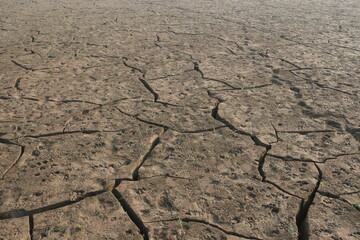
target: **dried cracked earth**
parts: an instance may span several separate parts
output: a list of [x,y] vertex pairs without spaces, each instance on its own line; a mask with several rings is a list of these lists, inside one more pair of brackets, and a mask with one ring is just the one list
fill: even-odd
[[189,1],[142,0],[134,1],[110,0],[76,0],[0,1],[0,239],[209,239],[341,239],[345,240],[360,239],[360,100],[360,2],[355,0],[339,1],[332,0],[304,1],[255,0]]

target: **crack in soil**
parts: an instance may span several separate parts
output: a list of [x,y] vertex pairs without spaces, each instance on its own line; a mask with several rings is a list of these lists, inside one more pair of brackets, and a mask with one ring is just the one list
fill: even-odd
[[[10,140],[2,138],[0,138],[0,144],[14,145],[19,146],[21,146],[19,144],[11,142]],[[15,139],[10,139],[13,140]]]
[[282,188],[282,187],[275,183],[265,178],[267,178],[265,171],[264,172],[263,167],[265,163],[266,156],[267,156],[270,149],[266,149],[261,155],[258,161],[258,171],[260,175],[262,178],[262,182],[270,184],[277,188],[279,190],[287,194],[296,198],[302,199],[302,198]]
[[[61,135],[72,134],[80,133],[85,134],[92,134],[102,132],[118,132],[116,131],[98,130],[76,130],[72,131],[66,131],[54,132],[42,134],[36,135],[27,135],[16,138],[16,139],[25,138],[39,138],[55,136]],[[118,131],[120,131],[119,129]]]
[[20,146],[20,151],[19,155],[16,159],[3,173],[0,180],[4,180],[5,176],[19,161],[23,155],[25,150],[25,146],[21,146],[20,144],[19,148]]
[[288,70],[288,72],[289,72],[295,76],[302,79],[306,82],[311,84],[315,84],[318,87],[324,89],[328,89],[332,90],[349,95],[354,96],[358,96],[355,94],[351,93],[338,89],[330,87],[324,84],[319,83],[317,80],[313,80],[309,78],[303,77],[298,74],[293,71],[295,70]]
[[35,71],[35,69],[30,67],[24,66],[26,65],[21,64],[14,60],[11,60],[11,62],[20,67],[26,70],[31,71]]
[[136,115],[134,115],[127,113],[123,111],[119,108],[115,106],[114,108],[118,110],[121,113],[143,123],[171,130],[175,132],[186,134],[201,133],[205,132],[209,132],[223,128],[227,127],[225,126],[217,126],[212,128],[206,129],[190,130],[186,130],[176,129],[166,125],[159,123],[153,122],[140,118]]
[[73,200],[67,200],[49,205],[44,207],[39,208],[30,210],[21,209],[17,209],[5,212],[0,213],[0,220],[12,219],[13,218],[18,218],[26,216],[30,216],[42,213],[48,211],[68,206],[72,205],[85,199],[91,197],[97,196],[103,193],[108,192],[110,192],[108,188],[101,190],[87,193],[82,196],[80,196]]
[[323,177],[323,173],[319,167],[315,162],[314,164],[318,171],[318,177],[316,185],[313,190],[311,194],[307,197],[307,199],[301,201],[300,207],[298,212],[296,215],[296,223],[298,230],[298,240],[308,240],[309,238],[309,228],[308,224],[307,219],[308,212],[313,202],[317,192],[319,188]]
[[154,99],[153,102],[157,102],[157,101],[159,98],[159,96],[148,83],[147,81],[141,78],[139,78],[140,81],[148,91],[152,94]]
[[209,97],[215,99],[216,99],[216,101],[215,105],[211,110],[211,116],[216,120],[222,123],[228,128],[232,131],[241,135],[247,136],[251,138],[251,139],[255,144],[255,145],[264,147],[268,150],[270,150],[272,146],[263,142],[256,136],[248,132],[241,130],[238,129],[225,119],[221,117],[218,113],[219,106],[222,101],[223,103],[223,100],[212,95],[210,91],[207,91]]
[[142,77],[145,78],[145,74],[146,72],[136,67],[129,65],[124,59],[123,63],[125,66],[133,70],[134,71],[136,71],[142,74]]
[[114,188],[111,192],[116,198],[119,202],[123,209],[127,214],[131,220],[137,227],[138,228],[140,233],[143,237],[143,240],[149,240],[148,229],[144,224],[144,223],[142,220],[132,208],[119,191],[115,189]]
[[28,216],[29,220],[29,232],[30,240],[33,240],[34,224],[34,219],[33,215],[30,215]]
[[273,85],[273,83],[268,83],[270,84],[264,84],[255,86],[247,87],[233,87],[229,89],[214,89],[210,91],[214,92],[231,91],[240,90],[249,90],[254,89],[267,87]]
[[155,148],[160,142],[160,139],[162,136],[167,130],[166,128],[163,128],[162,132],[151,137],[150,140],[150,145],[145,153],[142,155],[140,157],[136,162],[135,168],[132,171],[132,179],[134,180],[138,180],[139,178],[139,170],[145,162]]
[[297,133],[303,135],[314,133],[324,133],[335,132],[339,132],[335,130],[328,130],[324,129],[326,130],[295,130],[291,131],[293,130],[286,131],[288,130],[279,130],[278,133]]
[[280,159],[284,161],[290,162],[293,161],[302,162],[319,163],[325,163],[329,160],[333,160],[343,156],[351,156],[360,154],[360,152],[356,152],[354,153],[350,153],[338,154],[333,157],[329,157],[322,159],[324,160],[318,161],[306,158],[302,159],[296,158],[289,156],[281,156],[269,153],[268,155],[275,158]]
[[237,88],[231,85],[232,84],[227,83],[224,81],[212,78],[206,77],[205,77],[203,72],[202,71],[199,66],[199,63],[195,62],[193,62],[194,66],[193,70],[194,70],[199,73],[200,73],[202,79],[212,81],[218,82],[223,84],[231,88],[231,89],[235,89]]
[[[228,128],[232,131],[239,134],[250,137],[251,139],[255,144],[255,145],[260,146],[265,148],[265,150],[261,155],[258,161],[258,169],[259,173],[262,178],[262,180],[261,181],[272,185],[281,191],[291,196],[302,199],[298,196],[289,192],[281,187],[277,184],[271,181],[266,179],[266,175],[263,169],[264,163],[265,163],[265,159],[268,153],[271,149],[271,144],[267,144],[263,142],[256,136],[248,132],[243,131],[238,129],[230,123],[225,119],[220,117],[218,113],[219,106],[222,101],[222,100],[216,97],[212,96],[210,92],[208,90],[208,96],[217,100],[214,107],[211,110],[211,116],[215,119],[221,122]],[[274,132],[278,131],[274,128],[276,131]],[[278,137],[277,135],[277,139],[278,141]]]
[[[352,195],[350,194],[344,194],[346,193],[340,194],[335,194],[328,192],[318,190],[317,193],[318,193],[323,196],[330,198],[336,199],[348,204],[352,207],[356,209],[358,211],[360,211],[360,207],[359,209],[356,204],[353,204],[351,203],[347,200],[341,197],[341,195]],[[359,192],[360,191],[356,192],[353,194],[358,194]]]
[[344,46],[336,44],[330,43],[329,42],[330,45],[335,46],[341,48],[352,50],[358,52],[360,52],[360,50],[355,48]]
[[227,235],[233,236],[241,238],[249,239],[262,240],[262,239],[256,237],[244,235],[236,232],[226,230],[216,224],[210,223],[204,220],[191,218],[172,218],[174,219],[170,219],[151,221],[145,223],[149,223],[166,222],[179,221],[189,223],[198,223],[206,225],[216,229],[219,230]]

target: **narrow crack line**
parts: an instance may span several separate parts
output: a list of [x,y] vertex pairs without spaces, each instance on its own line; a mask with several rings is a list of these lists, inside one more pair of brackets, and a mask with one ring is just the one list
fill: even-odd
[[148,91],[152,94],[154,99],[153,102],[157,102],[157,101],[159,98],[159,96],[153,89],[146,80],[145,80],[141,78],[139,78],[140,81]]
[[228,47],[225,48],[232,54],[235,55],[237,55],[233,50]]
[[0,96],[0,100],[12,100],[13,98],[2,96]]
[[270,184],[277,188],[279,190],[289,195],[297,198],[302,199],[302,198],[284,189],[277,184],[267,179],[267,177],[265,172],[263,169],[265,162],[267,154],[268,156],[268,151],[270,151],[270,149],[265,149],[263,153],[261,155],[258,161],[258,171],[260,175],[262,178],[262,182]]
[[173,176],[167,173],[163,175],[156,175],[144,178],[140,178],[140,177],[136,180],[140,181],[143,180],[147,180],[155,178],[167,178],[178,179],[192,181],[196,180],[196,178],[189,178],[178,176]]
[[305,158],[303,159],[295,158],[291,156],[281,156],[269,153],[267,155],[272,157],[275,158],[288,162],[302,162],[319,163],[324,163],[324,161],[317,161],[310,159]]
[[314,47],[308,44],[300,42],[301,41],[295,41],[297,40],[290,39],[282,35],[279,37],[281,38],[288,41],[296,43],[303,46],[308,47],[313,49]]
[[360,52],[360,50],[355,48],[344,46],[336,44],[331,43],[329,44],[337,47],[351,50],[355,51]]
[[[169,106],[183,108],[191,108],[204,109],[204,107],[191,105],[180,105],[167,102],[159,101],[155,101],[157,102],[153,102],[155,103],[163,105],[166,107]],[[149,101],[147,100],[141,100],[141,102],[149,103]]]
[[329,160],[334,160],[340,157],[347,156],[359,155],[360,153],[360,152],[357,152],[353,153],[348,153],[338,154],[333,157],[328,157],[324,159],[321,163],[324,163],[328,161]]
[[99,103],[100,107],[109,106],[113,105],[119,102],[127,100],[137,100],[141,97],[133,97],[131,98],[121,98],[113,100],[111,100],[107,102],[100,104]]
[[142,155],[140,157],[136,162],[135,164],[135,168],[132,171],[132,179],[134,180],[138,180],[139,178],[139,170],[145,162],[155,148],[160,142],[160,139],[162,136],[167,130],[166,128],[163,128],[162,132],[151,137],[150,141],[150,145],[145,153]]
[[211,81],[218,82],[227,86],[231,88],[231,89],[235,89],[236,91],[236,87],[232,86],[231,84],[227,83],[224,81],[212,78],[206,77],[201,77],[205,80]]
[[[200,59],[197,59],[192,56],[192,54],[185,52],[177,50],[174,50],[178,53],[179,53],[189,56],[190,60],[192,61],[196,61],[201,62]],[[193,68],[192,70],[194,70]]]
[[343,156],[348,156],[359,155],[360,153],[360,152],[356,152],[354,153],[346,153],[335,155],[334,157],[330,157],[324,158],[324,159],[320,161],[316,161],[308,158],[301,159],[292,157],[293,156],[281,156],[269,153],[268,156],[274,157],[275,158],[280,159],[284,161],[293,162],[291,161],[298,162],[306,162],[322,164],[327,162],[327,161],[336,159]]
[[319,167],[315,162],[314,165],[316,168],[318,172],[318,176],[316,185],[310,195],[304,200],[302,200],[299,210],[296,215],[296,223],[298,230],[298,240],[305,240],[309,239],[309,228],[307,220],[308,216],[308,212],[312,204],[320,186],[323,177],[323,173]]
[[339,194],[339,196],[346,195],[359,194],[360,192],[360,190],[356,190],[358,191],[348,192],[347,192]]
[[274,142],[270,142],[270,145],[278,143],[281,139],[279,136],[278,132],[279,134],[279,132],[271,122],[271,126],[273,127],[275,133],[276,139],[276,141]]
[[262,182],[268,183],[274,186],[283,192],[294,197],[298,198],[302,198],[285,190],[275,183],[271,181],[266,179],[266,175],[263,169],[264,163],[265,163],[265,159],[268,154],[268,151],[270,151],[272,146],[261,141],[258,137],[247,132],[238,130],[235,126],[231,125],[227,120],[220,117],[218,113],[219,106],[222,101],[222,100],[214,96],[213,97],[209,91],[208,92],[209,97],[213,98],[217,100],[214,107],[211,110],[211,116],[215,119],[222,122],[228,128],[234,132],[242,135],[249,136],[251,139],[255,144],[255,145],[260,146],[265,148],[264,152],[262,153],[258,161],[258,169],[259,173],[262,178]]
[[[35,135],[27,135],[21,136],[10,140],[25,138],[39,138],[55,136],[62,135],[71,134],[75,134],[80,133],[85,134],[104,133],[115,133],[123,130],[125,129],[119,129],[115,130],[83,130],[65,131],[63,133],[63,131],[47,133],[43,134]],[[14,144],[17,145],[19,144]]]
[[340,195],[339,194],[335,194],[328,192],[319,190],[316,192],[323,196],[329,197],[330,198],[339,199],[340,197]]
[[11,60],[11,62],[20,67],[26,70],[31,71],[35,71],[35,69],[30,67],[24,66],[26,65],[21,64],[14,60]]
[[261,181],[269,184],[270,184],[277,188],[279,190],[293,197],[300,199],[302,199],[301,197],[286,190],[282,188],[282,187],[275,183],[267,179],[263,180],[265,181]]
[[145,71],[142,70],[136,67],[129,65],[124,59],[123,63],[125,66],[129,68],[142,74],[142,77],[145,78]]
[[223,129],[221,128],[226,128],[226,126],[218,126],[214,127],[205,129],[193,130],[179,130],[170,128],[170,130],[180,133],[187,134],[192,134],[208,132],[214,132],[216,130]]
[[302,69],[302,67],[298,66],[298,65],[283,58],[279,58],[280,61],[281,59],[281,61],[289,64],[290,65],[294,66],[296,69],[297,70]]
[[295,69],[289,69],[284,71],[296,71],[311,70],[323,69],[328,70],[338,70],[333,68],[327,67],[298,67]]
[[20,151],[18,156],[14,162],[4,171],[1,177],[1,180],[4,180],[5,176],[19,161],[22,157],[25,151],[25,146],[18,146],[20,147]]
[[127,214],[133,223],[136,225],[139,230],[141,235],[143,236],[143,240],[149,240],[149,236],[148,232],[149,232],[148,228],[147,228],[142,220],[138,215],[132,208],[119,191],[113,188],[112,193],[116,198],[119,202],[123,209]]
[[[69,99],[71,100],[64,99],[66,100],[56,100],[48,98],[45,98],[44,100],[49,102],[64,103],[85,103],[93,105],[102,106],[106,104],[102,104],[88,101],[84,100],[76,100],[78,99],[73,100]],[[2,97],[1,95],[0,100],[24,100],[35,101],[40,102],[42,99],[34,97],[24,97],[18,98]],[[15,89],[21,90],[17,85],[17,83],[16,82],[14,87]],[[20,78],[16,80],[18,80],[20,81],[21,78]],[[126,98],[125,100],[127,100]],[[18,81],[17,82],[19,83]]]
[[358,211],[360,211],[360,208],[355,204],[353,204],[347,200],[341,197],[341,195],[347,195],[345,194],[335,194],[328,192],[318,190],[317,193],[318,193],[323,196],[330,198],[336,199],[341,201],[349,205],[354,208]]
[[173,176],[169,174],[165,173],[167,174],[161,175],[156,175],[148,177],[142,178],[139,175],[138,179],[134,180],[131,178],[127,178],[113,179],[115,182],[114,187],[113,189],[117,188],[120,184],[122,182],[132,182],[143,181],[156,178],[169,178],[176,179],[192,181],[197,179],[183,177],[177,176]]
[[66,100],[56,100],[48,99],[48,101],[62,103],[85,103],[93,105],[102,106],[102,104],[89,101],[83,100],[76,100],[78,99],[73,100],[69,99],[71,100],[64,99]]
[[281,34],[280,38],[297,44],[300,45],[313,49],[314,49],[321,52],[322,53],[330,55],[334,57],[338,57],[337,56],[329,52],[322,50],[324,49],[319,49],[320,44],[312,44],[316,46],[312,46],[309,44],[294,40],[288,38],[282,35]]
[[101,190],[87,193],[73,200],[67,200],[49,205],[44,207],[39,208],[30,210],[21,209],[17,209],[5,212],[0,213],[0,220],[3,220],[15,218],[20,218],[25,216],[29,216],[39,214],[48,211],[53,210],[72,205],[81,201],[87,198],[97,196],[103,193],[108,192],[109,192],[109,189],[103,189],[105,190]]
[[321,84],[317,82],[314,81],[314,84],[321,88],[329,89],[332,90],[342,93],[349,95],[353,95],[355,94],[351,93],[344,91],[343,90],[330,87],[323,84]]
[[248,132],[241,130],[238,129],[225,119],[219,116],[221,115],[218,114],[219,104],[224,101],[214,96],[213,97],[210,91],[207,91],[209,97],[217,100],[214,106],[211,110],[211,115],[215,120],[219,121],[225,125],[228,128],[234,132],[239,134],[242,135],[250,137],[255,144],[255,145],[264,147],[268,150],[272,149],[271,148],[271,145],[264,143],[256,136]]
[[[1,89],[0,90],[0,91],[9,90],[7,89],[12,89],[14,87],[6,87]],[[0,97],[0,99],[1,99],[1,98]]]
[[[9,145],[22,146],[16,143],[11,142],[9,139],[0,138],[0,144],[5,144]],[[15,140],[13,139],[12,139],[10,140]]]
[[109,58],[113,59],[116,58],[120,58],[120,56],[116,56],[104,55],[90,55],[90,57],[97,58]]
[[28,216],[29,220],[29,234],[30,240],[33,240],[34,238],[33,234],[34,232],[34,219],[33,215],[30,215]]
[[193,134],[207,132],[211,132],[215,130],[221,129],[227,127],[225,126],[218,126],[206,129],[191,130],[187,130],[177,129],[171,127],[163,124],[150,121],[140,118],[136,115],[133,115],[125,112],[116,106],[113,107],[119,111],[119,112],[136,120],[146,124],[155,126],[170,130],[176,132],[186,134]]
[[136,115],[128,114],[130,113],[125,112],[118,107],[116,106],[113,107],[116,109],[121,113],[129,117],[133,118],[138,121],[151,125],[164,128],[167,129],[169,129],[169,127],[163,124],[158,123],[145,120],[140,118]]
[[189,223],[197,223],[206,225],[216,229],[226,234],[227,235],[233,236],[241,238],[249,239],[262,240],[262,239],[253,236],[249,236],[238,233],[237,232],[229,231],[213,223],[211,223],[201,219],[189,218],[183,218],[179,217],[179,218],[166,219],[162,220],[158,220],[146,222],[144,223],[155,223],[179,221]]
[[202,71],[199,66],[199,63],[195,62],[193,62],[194,68],[195,71],[199,72],[202,78],[204,78],[204,75]]
[[86,42],[86,45],[91,46],[103,47],[107,48],[108,46],[109,45],[99,44],[98,44]]
[[256,86],[246,87],[240,87],[242,88],[236,87],[232,87],[228,89],[214,89],[210,91],[214,92],[231,91],[240,90],[248,90],[262,88],[274,85],[271,83],[267,84],[264,84]]
[[279,130],[278,133],[296,133],[304,135],[306,134],[317,133],[324,133],[333,132],[337,132],[336,130],[326,129],[324,130]]
[[227,83],[224,81],[212,78],[206,77],[205,78],[204,74],[200,68],[199,63],[197,62],[193,62],[194,68],[193,70],[199,73],[200,73],[202,79],[212,81],[218,82],[223,84],[231,88],[232,89],[236,89],[236,87],[232,86],[233,85]]
[[[63,131],[47,133],[43,134],[35,135],[27,135],[16,138],[16,139],[23,138],[39,138],[55,136],[61,135],[72,134],[80,133],[85,134],[90,134],[102,132],[109,132],[109,131],[103,130],[76,130],[72,131]],[[117,132],[115,131],[110,131],[111,132]]]
[[327,89],[336,91],[342,93],[353,96],[356,96],[356,94],[351,93],[338,89],[327,86],[324,84],[319,83],[318,81],[303,77],[296,73],[292,70],[288,70],[288,72],[289,72],[295,76],[303,80],[308,83],[313,84],[314,84],[318,87],[323,89]]

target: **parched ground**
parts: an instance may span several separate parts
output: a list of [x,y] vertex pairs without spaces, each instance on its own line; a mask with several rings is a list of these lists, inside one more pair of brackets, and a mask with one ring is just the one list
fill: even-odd
[[0,240],[40,239],[208,239],[280,239],[323,239],[352,240],[360,238],[360,0],[310,0],[176,0],[141,0],[135,1],[113,0],[0,0]]

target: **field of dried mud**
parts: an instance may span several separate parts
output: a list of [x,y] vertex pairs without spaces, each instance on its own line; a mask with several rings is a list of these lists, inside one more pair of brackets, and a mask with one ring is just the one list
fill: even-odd
[[360,2],[356,0],[283,1],[277,0],[178,0],[140,0],[134,1],[112,0],[22,0],[16,1],[0,0],[0,239],[10,240],[67,239],[215,239],[301,239],[331,239],[354,240],[360,238]]

